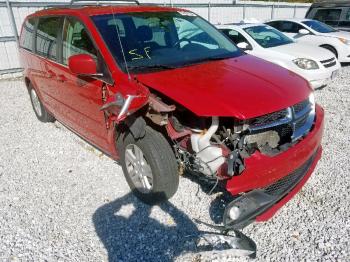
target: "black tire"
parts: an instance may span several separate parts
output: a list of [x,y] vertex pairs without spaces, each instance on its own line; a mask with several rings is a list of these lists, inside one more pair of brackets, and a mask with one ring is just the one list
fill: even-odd
[[33,108],[33,110],[36,116],[40,121],[45,123],[50,122],[55,122],[55,118],[48,112],[40,100],[40,99],[37,94],[36,91],[30,83],[28,86],[28,90],[30,98],[31,103]]
[[[117,141],[117,147],[120,154],[120,160],[125,177],[133,193],[142,201],[148,204],[153,205],[170,199],[177,191],[179,183],[179,177],[176,159],[172,150],[168,142],[162,134],[147,126],[145,134],[142,138],[135,139],[131,133],[127,131],[120,135]],[[133,150],[129,148],[136,146],[142,151],[145,162],[151,170],[152,178],[152,187],[148,192],[144,192],[137,187],[133,181],[129,173],[128,168],[134,169],[133,165],[127,167],[126,154],[126,150]]]
[[338,54],[337,50],[333,47],[328,45],[322,45],[321,47],[326,49],[332,52],[336,57],[338,60]]

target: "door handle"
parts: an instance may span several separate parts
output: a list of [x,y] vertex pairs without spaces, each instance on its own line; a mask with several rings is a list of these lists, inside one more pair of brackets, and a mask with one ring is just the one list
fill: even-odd
[[63,82],[67,81],[67,78],[63,75],[58,75],[57,79],[58,79],[59,82]]

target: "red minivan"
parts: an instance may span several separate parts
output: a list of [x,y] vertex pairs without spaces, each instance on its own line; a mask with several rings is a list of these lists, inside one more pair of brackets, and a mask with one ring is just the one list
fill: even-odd
[[181,9],[153,6],[89,6],[91,7],[46,9],[29,16],[24,22],[20,39],[20,55],[26,83],[35,114],[41,122],[59,121],[78,135],[120,163],[129,186],[136,196],[150,205],[169,199],[177,192],[180,174],[184,173],[208,184],[214,189],[229,193],[233,200],[228,203],[223,218],[223,229],[240,229],[254,221],[264,221],[272,217],[275,212],[297,193],[309,178],[321,156],[321,141],[323,130],[324,110],[315,103],[313,92],[306,80],[290,71],[242,52],[225,36],[209,23],[192,12]]

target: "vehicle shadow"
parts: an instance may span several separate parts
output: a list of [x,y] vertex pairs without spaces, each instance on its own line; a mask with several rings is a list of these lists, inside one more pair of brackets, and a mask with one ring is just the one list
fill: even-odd
[[117,261],[172,261],[182,253],[193,251],[196,249],[195,241],[199,234],[197,227],[191,219],[169,202],[158,205],[161,210],[166,213],[166,221],[160,222],[152,216],[152,207],[141,202],[131,193],[128,194],[104,205],[97,209],[92,217],[96,232],[102,242],[108,253],[108,260],[112,262]]

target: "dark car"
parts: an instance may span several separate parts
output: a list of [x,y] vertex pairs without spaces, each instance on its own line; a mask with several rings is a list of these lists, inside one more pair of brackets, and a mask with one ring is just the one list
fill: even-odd
[[317,1],[316,3],[312,4],[306,15],[306,18],[318,20],[332,26],[333,27],[340,30],[350,31],[350,1],[340,0],[339,1],[335,0],[329,1]]

